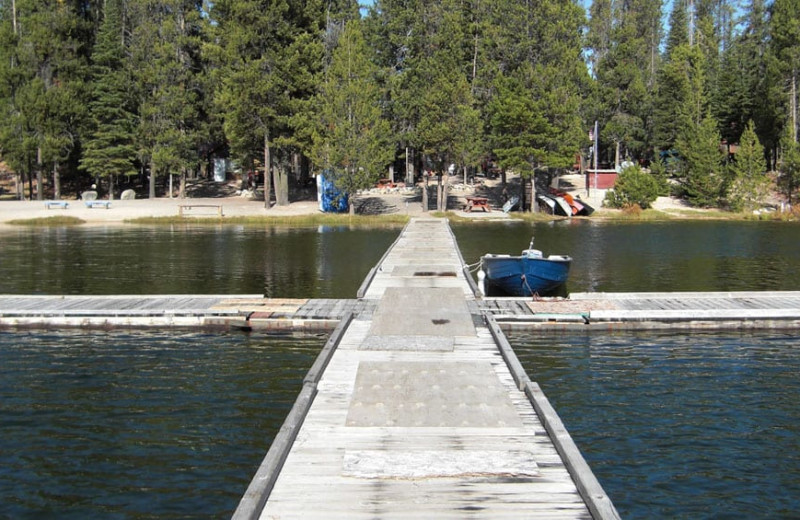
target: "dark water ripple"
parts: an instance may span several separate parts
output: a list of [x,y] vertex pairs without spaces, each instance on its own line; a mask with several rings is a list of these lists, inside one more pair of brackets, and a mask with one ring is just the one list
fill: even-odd
[[535,246],[548,254],[569,254],[573,259],[567,288],[568,292],[732,291],[779,290],[800,290],[800,224],[781,222],[737,222],[703,221],[637,222],[559,221],[532,224],[517,222],[481,225],[452,225],[466,262],[474,263],[485,253],[519,254],[535,236]]
[[0,435],[0,518],[212,518],[229,517],[299,392],[302,380],[325,339],[314,337],[271,337],[239,334],[111,333],[60,332],[56,333],[0,333]]
[[246,226],[195,227],[189,226],[135,227],[52,228],[38,229],[24,228],[0,231],[0,294],[71,294],[83,295],[128,294],[262,294],[271,297],[296,298],[354,298],[361,282],[399,233],[397,228],[369,230],[339,226],[322,226],[310,228],[285,228]]
[[510,339],[528,374],[542,386],[624,519],[703,518],[796,518],[800,509],[800,394],[800,349],[796,335],[770,334],[708,334],[676,335],[650,334],[576,335],[572,336],[516,334]]

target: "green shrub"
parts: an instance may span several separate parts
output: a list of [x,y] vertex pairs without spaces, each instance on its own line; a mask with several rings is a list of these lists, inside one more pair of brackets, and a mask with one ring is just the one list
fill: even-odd
[[663,189],[662,184],[658,179],[636,166],[630,166],[623,169],[617,178],[614,189],[607,192],[604,205],[615,208],[625,208],[637,205],[642,209],[650,208]]
[[659,185],[659,196],[671,196],[671,186],[669,180],[670,175],[666,165],[660,160],[651,161],[650,168],[650,175],[655,178]]

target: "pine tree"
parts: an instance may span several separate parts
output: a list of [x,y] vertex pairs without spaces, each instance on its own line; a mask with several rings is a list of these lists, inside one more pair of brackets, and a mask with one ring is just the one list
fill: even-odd
[[[114,176],[130,176],[136,174],[135,117],[128,87],[129,75],[126,67],[123,40],[121,4],[119,0],[106,0],[103,20],[97,35],[97,39],[92,56],[92,100],[89,105],[90,132],[85,141],[81,165],[94,178],[105,177],[113,180]],[[109,198],[113,198],[113,188],[109,192]]]
[[603,124],[600,133],[602,138],[611,140],[615,150],[614,160],[617,164],[622,154],[638,157],[646,154],[653,102],[652,94],[655,89],[655,77],[659,62],[657,53],[661,32],[660,25],[661,1],[643,0],[612,2],[610,46],[602,59],[597,64],[596,76],[598,84],[601,107],[596,116]]
[[778,60],[779,68],[787,98],[786,115],[787,123],[790,129],[789,134],[794,142],[798,142],[798,129],[800,125],[798,118],[798,102],[800,98],[798,82],[798,74],[800,67],[800,18],[800,0],[775,0],[771,7],[770,28],[772,53]]
[[695,206],[706,207],[717,205],[722,195],[723,183],[723,155],[720,149],[720,137],[715,120],[706,115],[700,123],[692,123],[684,127],[676,143],[676,148],[682,157],[683,169],[680,179],[683,190],[688,201]]
[[720,60],[720,42],[725,39],[721,32],[722,28],[717,21],[717,13],[722,10],[727,1],[715,0],[696,0],[695,5],[695,19],[694,44],[699,48],[703,58],[703,65],[705,81],[703,87],[704,111],[710,109],[714,97],[719,88]]
[[739,73],[743,75],[745,104],[739,108],[740,114],[737,119],[742,126],[737,129],[742,133],[747,121],[752,119],[756,133],[772,163],[780,135],[781,124],[775,124],[779,119],[783,105],[782,101],[783,95],[779,82],[777,69],[778,65],[768,46],[769,36],[767,21],[767,12],[764,0],[750,0],[744,15],[744,31],[734,44],[740,47],[739,51],[741,59]]
[[666,150],[672,149],[682,129],[689,125],[698,123],[704,111],[705,104],[704,91],[703,56],[697,46],[682,45],[676,48],[668,60],[663,65],[659,75],[658,91],[655,98],[654,125],[652,142],[656,147]]
[[612,14],[612,0],[593,0],[590,6],[588,28],[586,40],[588,48],[590,49],[589,59],[590,69],[595,76],[611,47],[614,21]]
[[349,195],[350,213],[355,214],[353,199],[358,190],[373,186],[394,156],[393,139],[389,122],[383,119],[379,103],[382,94],[375,79],[376,68],[369,58],[370,52],[362,33],[359,19],[347,23],[339,38],[317,100],[318,114],[318,130],[315,136],[312,157],[317,167],[326,171],[326,175],[333,180],[338,189]]
[[[333,37],[338,21],[357,17],[357,5],[351,0],[325,3],[254,0],[222,0],[213,4],[211,15],[215,22],[213,44],[207,46],[207,55],[216,68],[212,73],[217,83],[214,102],[223,119],[223,127],[234,159],[244,165],[260,163],[264,169],[265,208],[269,208],[273,179],[275,185],[276,202],[281,205],[288,204],[288,165],[295,150],[306,150],[310,145],[312,107],[310,101],[316,91],[325,59],[326,31]],[[334,22],[327,26],[325,20]]]
[[0,77],[6,112],[0,123],[0,140],[5,158],[15,170],[27,176],[30,192],[33,193],[33,178],[35,173],[37,184],[37,198],[44,198],[44,172],[52,166],[53,176],[53,196],[60,195],[59,165],[65,163],[76,147],[84,113],[84,89],[85,67],[84,42],[86,26],[73,5],[47,0],[20,0],[7,7],[14,9],[11,20],[3,16],[3,62]]
[[766,166],[763,147],[758,140],[752,122],[748,122],[741,137],[739,146],[734,161],[728,165],[728,177],[725,191],[729,208],[733,211],[751,210],[762,206],[768,193],[769,181],[765,174]]
[[722,138],[729,143],[737,143],[752,110],[752,96],[751,89],[753,82],[745,68],[746,58],[743,47],[737,39],[723,54],[719,78],[718,94],[712,106],[714,111],[714,117],[718,120]]
[[498,157],[501,167],[516,171],[530,179],[538,165],[545,163],[547,154],[545,144],[550,130],[548,121],[540,111],[527,83],[531,80],[533,70],[529,68],[527,75],[522,71],[515,76],[497,78],[496,86],[497,94],[490,105],[492,136],[492,148]]
[[199,90],[197,76],[202,18],[199,4],[185,0],[130,0],[133,27],[130,46],[134,73],[133,78],[138,95],[139,119],[137,142],[140,161],[150,165],[149,197],[155,197],[157,177],[180,174],[182,188],[189,171],[197,167],[198,159],[195,133],[198,122]]
[[781,191],[790,205],[796,200],[796,194],[800,186],[800,145],[792,134],[792,130],[788,125],[785,129],[782,141],[782,156],[779,170],[780,174],[778,183]]

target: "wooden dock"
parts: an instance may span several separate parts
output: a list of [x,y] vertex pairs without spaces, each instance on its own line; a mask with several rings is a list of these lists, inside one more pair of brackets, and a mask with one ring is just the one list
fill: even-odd
[[414,218],[362,285],[363,299],[376,302],[374,310],[344,317],[305,380],[303,391],[235,512],[234,519],[336,518],[619,518],[617,513],[537,385],[528,379],[494,320],[488,314],[471,312],[468,302],[475,302],[474,286],[461,268],[464,264],[446,220]]
[[[333,330],[345,316],[374,313],[378,299],[292,299],[266,298],[260,295],[204,295],[48,296],[0,295],[0,326],[13,327],[26,326],[99,327],[155,327],[236,328],[250,330]],[[504,331],[538,329],[561,330],[696,329],[714,330],[759,329],[800,329],[800,292],[695,292],[673,293],[573,293],[567,298],[507,298],[483,297],[466,302],[471,314],[488,313]],[[426,276],[417,276],[407,284],[420,283]],[[452,270],[445,278],[452,277]]]

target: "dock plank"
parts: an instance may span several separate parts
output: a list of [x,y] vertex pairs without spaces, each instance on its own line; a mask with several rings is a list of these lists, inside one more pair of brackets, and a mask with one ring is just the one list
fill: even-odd
[[447,221],[422,219],[409,224],[372,273],[362,300],[375,302],[371,312],[356,315],[342,334],[315,388],[316,394],[301,424],[290,427],[298,432],[259,514],[251,516],[252,500],[247,493],[234,518],[408,518],[418,516],[429,518],[514,518],[539,516],[551,518],[591,518],[591,512],[524,390],[519,388],[496,344],[494,335],[480,317],[473,290],[463,274],[462,261]]

